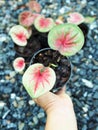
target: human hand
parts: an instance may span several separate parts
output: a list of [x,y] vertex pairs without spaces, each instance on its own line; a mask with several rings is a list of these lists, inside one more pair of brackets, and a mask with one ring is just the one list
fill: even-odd
[[65,92],[65,87],[63,88],[55,94],[51,92],[47,92],[47,93],[43,95],[38,98],[34,99],[36,103],[40,106],[46,111],[47,115],[47,120],[45,130],[77,130],[77,124],[75,114],[73,107],[73,104],[71,99]]

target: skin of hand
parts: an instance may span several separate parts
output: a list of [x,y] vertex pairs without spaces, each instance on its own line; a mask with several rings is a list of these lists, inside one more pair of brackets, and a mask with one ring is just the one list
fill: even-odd
[[47,119],[46,123],[45,130],[78,130],[77,125],[76,117],[75,114],[72,101],[70,97],[65,93],[65,87],[62,88],[62,89],[55,94],[51,92],[47,92],[47,93],[33,100],[37,103],[37,104],[45,110],[47,114]]

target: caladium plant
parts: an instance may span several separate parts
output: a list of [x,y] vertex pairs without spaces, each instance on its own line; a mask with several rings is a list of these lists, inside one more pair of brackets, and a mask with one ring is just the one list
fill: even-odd
[[44,64],[37,63],[35,64],[29,66],[29,67],[25,72],[22,79],[23,84],[25,88],[29,94],[32,98],[36,98],[42,95],[47,92],[51,89],[52,89],[54,85],[56,80],[56,76],[54,70],[49,67],[46,67],[42,65]]

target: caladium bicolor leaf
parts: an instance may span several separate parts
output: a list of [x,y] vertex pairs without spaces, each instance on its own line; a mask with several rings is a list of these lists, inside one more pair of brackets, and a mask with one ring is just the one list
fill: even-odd
[[69,14],[69,18],[67,18],[67,22],[70,23],[72,23],[78,25],[84,22],[85,20],[84,16],[81,14],[77,12],[74,12]]
[[25,66],[25,62],[24,58],[20,57],[16,58],[13,62],[13,66],[16,72],[22,72],[24,70]]
[[91,16],[87,16],[86,18],[85,16],[85,23],[91,23],[95,21],[96,17],[95,16],[89,17]]
[[22,82],[29,95],[33,98],[36,98],[42,95],[52,89],[54,85],[56,80],[56,76],[54,70],[49,67],[45,67],[41,64],[40,63],[36,63],[30,66],[29,67],[25,72],[22,79]]
[[34,11],[38,13],[41,11],[41,5],[36,1],[32,1],[32,0],[27,3],[27,4],[30,10],[33,11]]
[[27,29],[20,25],[16,25],[14,26],[10,29],[9,34],[14,42],[18,45],[21,46],[26,46],[27,44],[27,39],[29,38],[29,34],[27,30]]
[[52,29],[55,24],[52,18],[46,18],[42,16],[40,16],[36,18],[34,22],[34,25],[36,29],[40,32],[47,32]]
[[26,27],[30,27],[34,22],[34,21],[40,14],[33,13],[29,11],[25,11],[21,13],[20,12],[19,19],[19,23],[24,26]]
[[84,36],[81,30],[78,26],[74,24],[66,23],[67,24],[63,24],[57,25],[51,29],[48,35],[48,43],[51,49],[52,48],[54,50],[58,50],[62,55],[69,56],[73,55],[79,51],[82,47],[84,43]]

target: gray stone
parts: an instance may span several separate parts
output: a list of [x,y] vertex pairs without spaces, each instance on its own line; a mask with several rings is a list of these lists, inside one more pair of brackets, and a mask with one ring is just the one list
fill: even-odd
[[8,129],[15,128],[17,127],[17,125],[13,123],[9,123],[7,126]]
[[35,115],[33,118],[33,121],[35,125],[38,124],[38,119]]
[[98,99],[98,90],[94,93],[93,97],[94,99]]
[[84,124],[82,130],[87,130],[87,126],[85,125]]
[[94,100],[94,106],[97,107],[98,107],[98,100]]
[[92,117],[94,115],[94,111],[89,111],[89,115],[88,113],[89,117]]
[[40,126],[39,129],[40,130],[44,130],[45,129],[44,126]]
[[39,119],[44,117],[45,116],[44,112],[40,112],[42,113],[38,113],[38,115],[37,115]]
[[24,123],[19,121],[18,125],[18,129],[21,130],[23,130],[24,126]]

